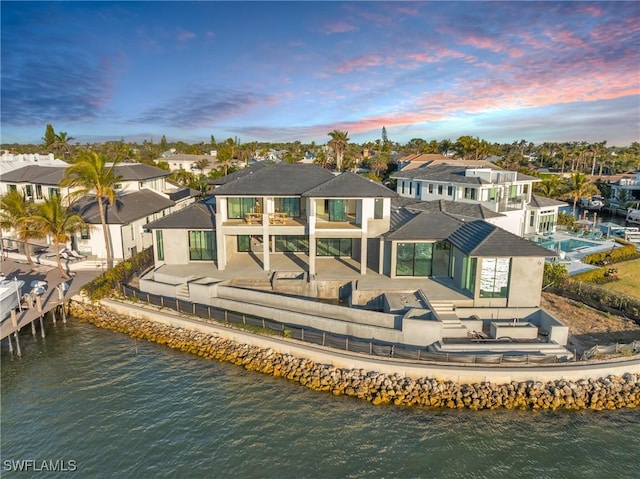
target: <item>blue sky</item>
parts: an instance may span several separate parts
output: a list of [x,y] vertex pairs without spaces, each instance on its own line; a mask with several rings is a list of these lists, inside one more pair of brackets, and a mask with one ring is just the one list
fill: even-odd
[[354,143],[379,139],[384,125],[391,140],[403,143],[413,138],[440,139],[470,135],[498,142],[527,141],[607,141],[609,145],[625,146],[640,139],[640,2],[126,2],[1,2],[1,142],[40,143],[47,122],[82,143],[123,138],[128,141],[159,140],[198,142],[236,137],[242,141],[294,141],[326,143],[329,130],[346,130]]

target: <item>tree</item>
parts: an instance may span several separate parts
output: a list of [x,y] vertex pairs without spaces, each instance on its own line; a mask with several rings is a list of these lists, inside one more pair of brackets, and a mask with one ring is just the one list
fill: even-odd
[[73,195],[78,196],[83,196],[91,193],[95,194],[98,205],[104,236],[106,250],[107,268],[113,268],[113,255],[110,235],[105,212],[107,204],[113,206],[116,199],[116,193],[114,186],[121,179],[114,172],[117,161],[112,162],[111,166],[106,166],[105,157],[94,152],[88,152],[81,156],[76,163],[66,169],[64,177],[60,185],[80,188]]
[[374,171],[376,176],[380,177],[380,172],[388,170],[389,157],[389,153],[384,151],[379,154],[372,157],[369,161],[370,166]]
[[341,172],[344,151],[346,150],[349,140],[348,136],[348,132],[338,130],[334,130],[327,134],[332,138],[328,143],[329,147],[333,149],[336,161],[336,169]]
[[577,203],[580,198],[589,195],[598,193],[598,189],[589,179],[585,174],[578,171],[575,171],[569,179],[569,193],[573,199],[573,214],[575,215]]
[[560,176],[555,175],[546,177],[538,184],[536,189],[546,197],[553,198],[560,190],[563,184]]
[[55,144],[56,138],[55,132],[53,127],[51,124],[47,124],[46,127],[45,134],[43,138],[43,141],[46,148],[48,148]]
[[24,195],[13,189],[6,194],[0,197],[0,227],[5,230],[14,230],[17,240],[23,243],[25,256],[30,265],[34,265],[29,251],[28,240],[36,238],[42,237],[41,232],[33,227],[29,220],[30,220],[33,210],[33,204],[27,201]]
[[30,218],[29,222],[43,234],[50,237],[55,247],[56,262],[59,269],[64,277],[68,278],[67,272],[62,267],[60,256],[60,245],[65,245],[73,234],[80,231],[86,226],[81,216],[63,205],[63,201],[61,195],[52,195],[44,200],[44,202],[37,205],[35,210],[35,214]]
[[71,148],[70,142],[76,138],[68,136],[67,132],[62,131],[55,135],[55,141],[51,147],[55,152],[63,154],[66,159],[69,156]]

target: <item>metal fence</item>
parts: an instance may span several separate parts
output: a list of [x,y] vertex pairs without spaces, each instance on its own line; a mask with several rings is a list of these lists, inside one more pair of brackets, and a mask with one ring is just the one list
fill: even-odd
[[615,354],[628,354],[630,355],[640,353],[640,341],[632,341],[634,342],[622,344],[618,343],[607,345],[597,345],[585,351],[581,356],[581,360],[588,360],[598,355]]
[[385,357],[435,362],[445,362],[471,364],[537,364],[559,362],[555,356],[541,355],[474,354],[433,352],[427,347],[422,348],[413,346],[386,342],[337,334],[298,325],[293,325],[212,306],[186,301],[176,298],[147,293],[126,285],[121,285],[121,290],[124,296],[135,301],[142,301],[155,306],[169,309],[205,320],[238,325],[248,329],[259,328],[265,333],[270,333],[340,350]]

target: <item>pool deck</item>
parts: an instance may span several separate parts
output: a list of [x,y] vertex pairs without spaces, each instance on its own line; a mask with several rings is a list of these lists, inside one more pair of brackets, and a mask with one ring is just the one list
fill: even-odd
[[610,251],[621,246],[612,239],[605,238],[597,240],[579,236],[564,232],[556,232],[552,235],[541,238],[541,242],[551,241],[558,242],[566,240],[575,240],[591,244],[594,246],[582,246],[568,252],[564,252],[560,251],[557,261],[565,266],[570,276],[597,268],[597,266],[585,264],[581,260],[586,256],[595,253],[606,251]]

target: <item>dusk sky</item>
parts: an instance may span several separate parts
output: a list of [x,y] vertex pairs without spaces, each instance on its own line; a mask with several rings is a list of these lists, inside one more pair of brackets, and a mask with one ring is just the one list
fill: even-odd
[[456,140],[461,135],[477,136],[492,142],[533,141],[607,141],[609,145],[625,146],[640,139],[640,2],[156,2],[1,2],[1,142],[41,143],[47,122],[81,142],[161,140],[197,143],[236,137],[244,143],[250,141],[327,143],[330,130],[347,130],[352,142],[380,139],[383,125],[390,140],[404,143],[412,138]]

